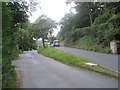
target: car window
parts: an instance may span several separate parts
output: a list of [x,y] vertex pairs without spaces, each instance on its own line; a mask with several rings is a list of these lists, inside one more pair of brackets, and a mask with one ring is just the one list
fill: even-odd
[[54,43],[61,43],[58,41],[54,41]]

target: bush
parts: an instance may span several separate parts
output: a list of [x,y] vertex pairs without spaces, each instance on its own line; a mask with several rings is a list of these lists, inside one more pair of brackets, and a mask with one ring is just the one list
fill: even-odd
[[106,20],[110,20],[108,19],[111,18],[106,15],[100,15],[100,16],[96,18],[93,24],[94,25],[99,25],[104,23],[108,21]]
[[18,56],[18,51],[16,39],[15,32],[16,34],[17,30],[14,25],[13,22],[13,12],[10,8],[10,7],[7,6],[5,2],[3,3],[2,4],[2,17],[3,15],[2,20],[2,37],[3,35],[2,40],[2,88],[16,88],[17,85],[16,80],[17,80],[16,75],[16,71],[15,71],[13,66],[11,64],[12,60],[16,59]]
[[120,40],[120,14],[116,15],[113,15],[107,22],[109,25],[109,31],[108,29],[105,33],[105,38],[110,41],[111,40]]
[[[111,51],[109,47],[110,46],[109,44],[111,40],[120,40],[120,22],[119,24],[120,19],[120,15],[119,14],[117,15],[113,15],[109,17],[104,16],[104,15],[97,18],[96,19],[93,25],[92,26],[76,29],[76,30],[72,32],[72,35],[73,43],[77,42],[76,45],[69,43],[69,46],[71,46],[82,49],[87,50],[101,52],[107,53],[111,53]],[[101,21],[102,20],[104,21]]]
[[78,45],[83,46],[91,46],[95,44],[96,42],[96,38],[93,37],[89,35],[87,35],[83,37],[78,40]]
[[11,60],[10,62],[9,57],[5,57],[7,58],[3,58],[3,62],[4,60],[2,67],[2,88],[16,88],[17,86],[17,81],[16,83],[17,79],[17,75],[15,70],[13,66],[11,66]]

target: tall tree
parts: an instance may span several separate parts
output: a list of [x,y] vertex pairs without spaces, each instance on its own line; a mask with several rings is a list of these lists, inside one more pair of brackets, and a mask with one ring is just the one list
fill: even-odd
[[51,20],[53,19],[48,18],[44,15],[41,16],[37,19],[35,23],[34,22],[31,28],[33,29],[34,37],[34,38],[39,39],[37,38],[42,38],[43,44],[44,48],[45,46],[45,39],[47,39],[47,34],[49,33],[47,32],[52,33],[54,28],[56,28],[56,24],[55,21]]
[[21,23],[28,21],[28,18],[27,11],[29,11],[27,4],[23,4],[24,2],[23,3],[17,2],[6,2],[2,3],[2,43],[3,41],[2,46],[2,61],[3,59],[2,66],[2,87],[5,88],[15,88],[16,86],[16,74],[13,66],[11,66],[11,61],[17,58],[18,56],[18,46],[17,37],[18,37],[16,33],[18,33],[20,27],[18,27],[20,24]]
[[[68,44],[68,43],[72,43],[85,36],[89,35],[93,37],[94,39],[96,36],[97,40],[96,40],[98,44],[104,46],[108,46],[110,41],[111,40],[116,39],[114,40],[119,40],[119,26],[120,26],[118,22],[119,20],[120,2],[76,2],[76,6],[74,7],[77,13],[72,15],[70,13],[64,16],[60,23],[61,25],[61,29],[58,35],[59,35],[59,38]],[[74,37],[71,37],[72,36]]]

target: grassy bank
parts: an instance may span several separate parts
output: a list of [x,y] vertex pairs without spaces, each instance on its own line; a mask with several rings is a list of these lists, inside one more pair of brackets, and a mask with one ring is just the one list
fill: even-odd
[[97,73],[98,74],[100,74],[111,78],[118,79],[120,79],[118,77],[118,73],[117,73],[113,71],[103,67],[99,65],[91,66],[84,63],[92,63],[92,62],[86,59],[80,58],[78,57],[64,52],[53,48],[43,48],[41,47],[38,51],[38,53],[40,53],[44,55],[45,56],[52,58],[68,65],[72,65],[71,66],[79,68],[85,70]]
[[97,45],[97,39],[92,36],[88,35],[83,37],[82,37],[77,40],[73,43],[69,42],[68,43],[64,43],[65,46],[76,48],[80,49],[85,50],[91,51],[104,53],[111,54],[112,54],[112,49],[111,51],[110,47],[106,46],[103,45],[105,44]]
[[94,45],[92,46],[82,46],[75,44],[77,45],[71,44],[64,44],[64,46],[75,48],[85,50],[97,52],[103,53],[112,54],[112,52],[110,48],[106,47],[103,48],[99,46]]

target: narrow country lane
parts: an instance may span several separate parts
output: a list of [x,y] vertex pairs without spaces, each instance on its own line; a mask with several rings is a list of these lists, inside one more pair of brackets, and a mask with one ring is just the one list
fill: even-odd
[[93,62],[103,66],[107,68],[111,69],[115,71],[118,71],[118,60],[120,56],[120,55],[107,54],[103,53],[96,52],[83,50],[74,48],[66,47],[62,46],[64,47],[55,47],[55,48],[63,51],[77,56],[81,58],[85,58]]
[[36,51],[26,51],[22,54],[20,54],[20,60],[15,61],[12,63],[16,66],[16,70],[20,72],[21,77],[20,81],[22,82],[20,84],[21,88],[118,88],[118,81],[113,79],[112,79],[99,75],[85,71],[79,69],[66,65],[54,60],[37,53]]

